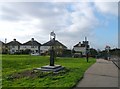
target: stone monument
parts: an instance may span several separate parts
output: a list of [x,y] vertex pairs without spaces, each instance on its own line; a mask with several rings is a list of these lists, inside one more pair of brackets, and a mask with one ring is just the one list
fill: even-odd
[[50,40],[51,44],[50,51],[50,64],[48,65],[40,67],[42,68],[37,68],[34,70],[40,70],[46,72],[51,72],[49,71],[56,72],[57,72],[63,69],[64,69],[64,67],[60,65],[56,65],[54,64],[55,52],[54,47],[55,49],[54,45],[55,47],[55,39],[56,35],[53,30],[50,34]]

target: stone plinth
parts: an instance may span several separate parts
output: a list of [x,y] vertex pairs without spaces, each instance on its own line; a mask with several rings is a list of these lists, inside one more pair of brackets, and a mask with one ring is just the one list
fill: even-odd
[[53,66],[47,65],[45,66],[40,67],[42,68],[37,68],[34,70],[40,70],[44,72],[48,72],[52,71],[53,72],[57,72],[65,68],[60,65],[55,65]]

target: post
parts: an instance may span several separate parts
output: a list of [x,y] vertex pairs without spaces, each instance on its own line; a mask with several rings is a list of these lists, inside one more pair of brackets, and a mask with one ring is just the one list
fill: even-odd
[[52,46],[52,49],[50,51],[50,66],[54,66],[54,52],[55,54],[54,49]]
[[86,57],[87,63],[89,59],[88,54],[88,47],[87,38],[85,36],[85,41],[86,53]]
[[50,53],[50,66],[54,66],[54,61],[55,53],[54,49],[55,39],[55,33],[53,32],[51,32],[50,35],[51,46]]
[[88,63],[88,49],[87,51],[87,54],[86,57]]
[[105,50],[107,51],[107,60],[110,60],[110,56],[109,49],[110,51],[110,46],[106,46]]

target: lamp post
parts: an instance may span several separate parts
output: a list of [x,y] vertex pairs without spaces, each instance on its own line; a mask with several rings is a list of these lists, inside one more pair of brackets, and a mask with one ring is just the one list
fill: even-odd
[[100,58],[101,54],[100,53],[100,49],[97,49],[97,58]]
[[110,60],[110,56],[109,49],[110,51],[110,46],[106,46],[105,49],[107,53],[107,60]]
[[51,47],[50,52],[50,66],[54,66],[54,60],[55,54],[54,47],[56,34],[55,34],[53,30],[50,34]]
[[87,63],[89,59],[88,54],[88,44],[87,37],[85,37],[85,43],[86,53],[86,57]]

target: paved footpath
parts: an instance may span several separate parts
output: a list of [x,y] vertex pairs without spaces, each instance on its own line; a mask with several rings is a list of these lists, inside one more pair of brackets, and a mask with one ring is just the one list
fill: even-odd
[[85,72],[84,77],[78,84],[76,87],[118,87],[118,68],[114,65],[112,61],[108,61],[103,59],[97,59],[97,62],[94,64]]

